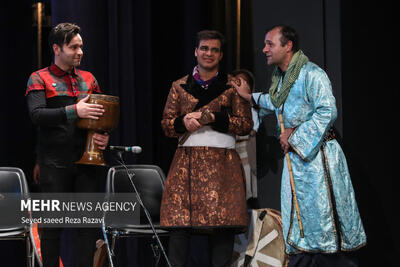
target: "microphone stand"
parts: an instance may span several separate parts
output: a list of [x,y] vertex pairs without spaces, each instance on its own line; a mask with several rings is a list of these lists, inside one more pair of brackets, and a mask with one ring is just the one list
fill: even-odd
[[[167,256],[164,248],[155,229],[150,215],[144,204],[136,187],[132,179],[135,175],[133,171],[128,169],[125,163],[124,162],[122,155],[122,151],[118,151],[117,154],[118,156],[117,161],[124,167],[126,171],[131,184],[137,196],[137,199],[145,214],[153,232],[156,239],[159,246],[160,246],[162,253],[165,258],[168,267],[172,267]],[[105,238],[106,240],[107,238],[105,232],[104,220],[103,222],[103,231]],[[111,264],[111,267],[112,267],[112,260],[111,255],[109,252],[109,260]],[[110,251],[107,240],[104,241],[107,245],[108,251],[110,252]],[[155,253],[153,246],[153,253]]]

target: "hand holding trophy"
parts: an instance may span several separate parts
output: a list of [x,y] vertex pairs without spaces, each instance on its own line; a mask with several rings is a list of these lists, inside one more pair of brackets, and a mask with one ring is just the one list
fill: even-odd
[[[115,96],[98,94],[91,94],[87,102],[87,103],[92,104],[99,104],[103,106],[104,112],[102,116],[97,119],[87,118],[80,118],[77,123],[77,127],[88,131],[87,139],[84,153],[82,157],[76,164],[96,165],[105,166],[107,165],[104,160],[103,152],[100,150],[94,141],[93,136],[95,132],[109,132],[116,128],[118,124],[120,111],[119,102],[119,97]],[[78,101],[87,96],[88,95],[79,95]]]

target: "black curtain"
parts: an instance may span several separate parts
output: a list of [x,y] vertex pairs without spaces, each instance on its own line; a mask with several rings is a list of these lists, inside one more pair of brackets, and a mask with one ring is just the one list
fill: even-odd
[[[2,3],[0,21],[1,40],[0,45],[3,56],[1,66],[1,95],[2,103],[0,107],[0,166],[5,166],[18,167],[22,168],[27,176],[31,176],[33,166],[35,133],[31,125],[27,110],[24,96],[27,80],[32,69],[37,67],[33,54],[36,53],[34,46],[34,39],[31,12],[31,2],[26,0],[24,1],[9,1]],[[24,261],[25,251],[24,243],[20,241],[0,241],[0,255],[2,259],[1,266],[26,266]]]
[[393,7],[390,1],[382,1],[378,4],[361,1],[341,1],[342,9],[342,49],[343,99],[343,143],[362,218],[367,235],[367,246],[360,250],[360,266],[397,266],[396,253],[400,252],[399,245],[399,236],[395,203],[399,203],[395,197],[398,193],[394,184],[395,158],[396,152],[393,148],[396,138],[393,129],[399,120],[395,111],[398,87],[394,72],[398,69],[393,65],[394,55],[398,55],[397,48],[392,51],[391,44],[395,43],[395,34]]

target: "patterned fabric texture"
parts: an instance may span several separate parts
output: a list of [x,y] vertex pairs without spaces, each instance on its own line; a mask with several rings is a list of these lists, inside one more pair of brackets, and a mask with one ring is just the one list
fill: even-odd
[[247,211],[245,198],[244,177],[243,170],[238,156],[235,150],[231,149],[227,149],[204,147],[179,147],[176,153],[169,172],[163,196],[161,210],[161,225],[166,226],[178,226],[200,228],[222,227],[223,226],[239,228],[243,228],[247,226]]
[[[234,149],[210,147],[178,147],[174,157],[168,174],[161,205],[160,224],[166,227],[182,227],[194,229],[209,229],[227,227],[243,230],[247,225],[248,220],[245,193],[245,180],[240,158]],[[195,111],[202,111],[207,108],[216,115],[216,125],[210,125],[214,130],[234,135],[245,135],[249,133],[252,127],[251,111],[250,105],[239,96],[234,88],[226,85],[227,77],[220,74],[216,78],[205,91],[189,74],[173,83],[165,107],[161,124],[165,133],[169,137],[181,137],[185,132],[178,131],[177,120],[181,120],[185,114]]]

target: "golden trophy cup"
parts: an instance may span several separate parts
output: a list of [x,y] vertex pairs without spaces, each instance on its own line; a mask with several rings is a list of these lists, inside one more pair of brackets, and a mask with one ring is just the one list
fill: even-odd
[[[87,103],[94,104],[98,104],[103,105],[104,113],[98,120],[82,118],[77,121],[77,127],[88,131],[86,143],[84,153],[80,160],[74,163],[80,164],[106,166],[108,164],[105,163],[103,153],[94,142],[93,138],[93,134],[96,132],[104,133],[102,132],[109,132],[116,128],[118,124],[119,120],[120,111],[119,102],[119,97],[115,96],[98,94],[91,94],[89,99]],[[79,100],[87,96],[85,95],[80,95],[78,99]]]

